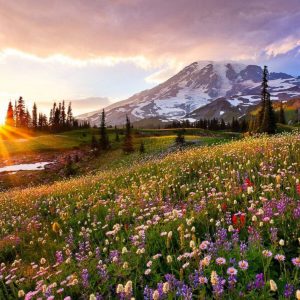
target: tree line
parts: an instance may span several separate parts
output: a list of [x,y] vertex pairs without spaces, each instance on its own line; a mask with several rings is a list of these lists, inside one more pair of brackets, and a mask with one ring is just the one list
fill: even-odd
[[29,111],[26,107],[24,99],[21,97],[15,102],[14,107],[11,101],[9,102],[6,116],[5,125],[25,130],[29,130],[50,131],[56,132],[73,129],[85,127],[89,127],[89,124],[86,122],[79,123],[73,116],[72,107],[71,101],[66,108],[65,101],[63,101],[58,103],[54,102],[49,114],[49,118],[45,113],[38,112],[38,108],[36,103],[34,103],[31,113]]
[[[91,145],[97,155],[100,151],[105,151],[111,148],[111,142],[110,142],[107,130],[105,109],[103,109],[101,114],[100,121],[100,125],[99,129],[100,137],[98,141],[94,135],[92,137]],[[134,151],[133,143],[132,130],[132,126],[129,118],[126,114],[126,120],[124,136],[123,144],[122,148],[125,154],[126,153],[130,153]],[[115,141],[118,142],[120,141],[119,135],[119,131],[115,126]],[[144,149],[144,145],[141,145],[141,148]]]
[[183,120],[181,121],[175,120],[170,124],[166,125],[166,128],[200,128],[202,129],[215,131],[222,130],[228,130],[236,132],[244,132],[248,130],[248,122],[245,118],[241,119],[233,118],[231,122],[226,122],[222,119],[212,118],[214,119],[201,119],[194,122],[192,122],[188,120]]

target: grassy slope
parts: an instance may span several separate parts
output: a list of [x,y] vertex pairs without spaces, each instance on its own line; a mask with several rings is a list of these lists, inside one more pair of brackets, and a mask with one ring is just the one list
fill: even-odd
[[[262,226],[252,220],[252,212],[248,211],[249,201],[255,200],[254,212],[265,205],[261,198],[279,199],[283,193],[294,199],[298,198],[295,188],[295,180],[299,178],[300,150],[299,138],[296,134],[287,136],[244,140],[213,147],[205,147],[172,154],[161,160],[152,159],[138,163],[130,160],[122,166],[94,176],[89,176],[56,183],[52,185],[0,194],[1,216],[1,229],[0,258],[9,264],[18,254],[23,260],[18,272],[27,279],[19,287],[28,291],[33,288],[32,278],[36,272],[26,273],[26,267],[33,261],[38,262],[43,256],[49,265],[53,264],[55,250],[66,249],[65,239],[72,227],[75,243],[70,251],[78,252],[78,242],[82,241],[83,228],[91,228],[90,242],[92,255],[80,265],[72,258],[70,264],[63,264],[57,268],[62,271],[46,282],[59,282],[72,273],[78,278],[79,284],[66,288],[65,293],[76,298],[82,291],[80,272],[83,267],[89,269],[91,284],[84,290],[91,292],[99,291],[107,297],[114,294],[117,283],[125,284],[128,279],[133,281],[134,294],[140,299],[142,292],[142,288],[147,284],[155,288],[157,282],[162,281],[164,273],[171,273],[189,283],[188,277],[199,264],[202,254],[194,260],[188,260],[190,266],[181,274],[182,263],[175,258],[192,250],[189,246],[191,238],[199,246],[209,232],[214,236],[217,230],[216,220],[221,222],[222,226],[227,226],[224,220],[226,214],[219,208],[219,204],[226,203],[226,213],[245,212],[247,224],[240,232],[241,240],[247,241],[249,234],[246,227],[251,226],[263,236],[262,245],[251,245],[245,256],[241,256],[238,246],[229,252],[220,249],[219,255],[228,258],[247,259],[251,265],[249,272],[239,274],[240,289],[244,291],[248,282],[254,279],[255,272],[265,272],[265,280],[274,279],[278,284],[281,292],[286,281],[295,282],[294,273],[289,260],[297,255],[296,241],[299,236],[299,226],[291,215],[291,211],[296,203],[291,203],[284,214],[273,215],[274,225],[280,228],[279,236],[290,244],[283,249],[270,241],[269,231],[270,223]],[[271,268],[262,265],[261,251],[265,248],[288,255],[287,273],[280,273],[275,262],[266,262]],[[95,249],[96,245],[101,248],[101,259],[105,260],[110,278],[108,282],[97,283]],[[121,266],[108,260],[104,248],[120,251],[125,245],[130,253],[122,255],[121,262],[129,261],[129,270],[122,270]],[[129,242],[129,235],[137,234],[144,230],[147,238],[144,255],[136,255],[137,247]],[[153,264],[151,276],[144,275],[147,261],[154,255],[161,253],[163,258]],[[254,185],[253,192],[249,197],[242,189],[241,185],[247,173]],[[18,236],[22,241],[14,248],[4,244],[2,239],[9,235]],[[118,239],[104,235],[116,224],[123,226],[117,234]],[[227,272],[214,263],[204,271],[209,279],[211,270],[217,270],[219,275]],[[271,299],[268,286],[258,291],[259,299]],[[62,231],[60,236],[52,232],[51,225],[54,221],[58,223]],[[19,288],[5,286],[2,292],[12,296]],[[277,170],[281,170],[281,184],[279,188],[275,188]],[[168,242],[166,237],[160,237],[161,232],[173,232],[174,237]],[[182,225],[189,237],[181,237],[176,229]],[[192,218],[196,231],[192,232],[185,220]],[[172,255],[174,263],[168,266],[165,261],[167,255]],[[233,290],[229,297],[234,300],[239,295]],[[178,211],[177,217],[170,217],[174,208]],[[162,220],[157,222],[153,221],[156,215]],[[147,223],[149,229],[141,229]],[[209,289],[200,292],[210,294]],[[34,229],[36,221],[39,229]],[[251,299],[256,297],[254,292]]]
[[[27,135],[20,139],[10,140],[0,140],[0,155],[12,155],[28,153],[35,153],[51,151],[59,151],[77,148],[90,144],[92,135],[99,136],[99,129],[84,129],[82,130],[76,130],[55,134],[39,134],[32,136]],[[171,138],[175,137],[177,131],[173,129],[159,130],[141,130],[137,129],[138,137],[167,136]],[[233,133],[218,133],[196,129],[187,129],[186,132],[187,135],[216,137],[216,140],[223,137],[228,139],[232,136],[239,136]],[[110,139],[114,148],[115,133],[113,129],[109,129],[108,131]],[[122,135],[119,136],[122,140]]]

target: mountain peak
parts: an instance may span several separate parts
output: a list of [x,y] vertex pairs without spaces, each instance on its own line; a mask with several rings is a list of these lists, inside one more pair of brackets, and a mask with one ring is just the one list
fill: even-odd
[[[224,104],[228,99],[229,107],[235,106],[235,113],[244,111],[253,105],[257,104],[259,100],[260,90],[262,75],[262,67],[253,64],[247,65],[233,61],[196,61],[184,68],[174,76],[164,82],[153,88],[139,93],[119,103],[117,103],[107,108],[107,119],[109,124],[118,125],[124,123],[126,113],[134,121],[149,118],[157,118],[163,121],[167,121],[184,118],[191,115],[192,112],[213,102],[218,99],[222,98],[223,107],[228,107]],[[287,74],[271,72],[269,84],[272,100],[287,99],[300,95],[300,79]]]

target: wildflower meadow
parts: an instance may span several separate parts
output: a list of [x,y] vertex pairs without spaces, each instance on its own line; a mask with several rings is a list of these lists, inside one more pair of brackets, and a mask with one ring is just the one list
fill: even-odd
[[159,159],[152,158],[135,164],[129,164],[94,175],[89,175],[37,187],[0,193],[0,299],[90,299],[146,299],[150,300],[167,299],[300,299],[300,134],[296,132],[283,135],[251,137],[218,145],[201,147],[175,152]]

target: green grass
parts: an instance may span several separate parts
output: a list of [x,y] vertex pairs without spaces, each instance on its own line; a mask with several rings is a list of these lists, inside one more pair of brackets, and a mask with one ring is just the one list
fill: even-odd
[[[48,152],[68,150],[83,147],[91,144],[92,134],[99,138],[99,129],[90,129],[76,130],[54,134],[39,134],[32,136],[27,135],[27,136],[21,139],[5,140],[0,141],[0,152],[2,157],[16,155],[16,154]],[[175,138],[176,130],[147,130],[138,129],[134,130],[135,136],[135,145],[137,149],[141,139],[145,140],[146,145],[149,151],[156,150],[163,150],[173,142]],[[228,139],[237,135],[230,133],[222,133],[220,132],[216,133],[199,129],[186,129],[186,140],[192,140],[201,139],[210,143],[213,140],[217,141],[222,138]],[[120,143],[115,143],[115,133],[113,129],[109,129],[108,132],[113,149],[120,147]],[[156,139],[156,136],[166,137],[163,139]],[[120,135],[121,142],[123,137],[121,133]],[[210,138],[205,136],[210,136]]]

